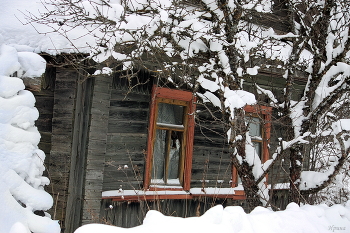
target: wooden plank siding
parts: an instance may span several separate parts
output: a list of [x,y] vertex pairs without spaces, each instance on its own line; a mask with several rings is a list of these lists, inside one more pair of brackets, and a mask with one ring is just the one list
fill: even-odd
[[[232,171],[232,166],[224,125],[219,120],[215,122],[208,109],[204,108],[198,103],[196,115],[196,123],[194,141],[191,188],[196,187],[200,187],[204,188],[211,187],[215,187],[226,188],[231,187]],[[220,114],[214,112],[216,108],[212,107],[209,107],[215,116],[220,119]]]
[[[106,163],[104,172],[103,191],[116,190],[120,188],[125,189],[142,189],[143,176],[147,136],[150,95],[149,93],[139,92],[131,92],[126,95],[126,91],[119,89],[112,89],[109,119],[108,124],[108,133],[106,159]],[[231,173],[231,162],[226,141],[223,135],[225,135],[220,124],[213,123],[211,120],[206,122],[201,122],[201,125],[196,125],[194,141],[192,176],[191,187],[215,187],[219,182],[221,187],[230,187]],[[219,133],[212,133],[214,131]]]
[[[50,159],[51,144],[52,124],[53,113],[54,101],[54,87],[56,79],[56,68],[51,66],[47,66],[45,73],[42,78],[35,78],[40,80],[40,86],[35,88],[31,87],[31,82],[27,83],[28,79],[26,79],[23,80],[26,86],[26,89],[30,90],[34,94],[36,101],[35,106],[39,112],[39,118],[35,123],[41,135],[41,139],[38,147],[45,152],[46,157],[45,162],[46,167],[48,167]],[[33,80],[31,78],[28,80]]]
[[[156,210],[167,216],[182,217],[187,217],[200,216],[213,206],[220,204],[224,207],[229,206],[240,206],[244,209],[247,209],[245,200],[235,200],[227,198],[220,199],[214,197],[203,196],[190,199],[163,199],[163,200],[155,198],[154,200],[124,201],[114,201],[111,199],[103,199],[101,205],[101,222],[106,224],[129,228],[137,226],[143,223],[143,220],[149,210]],[[272,197],[272,206],[275,207],[284,206],[283,210],[287,204],[288,190],[275,190],[271,193]],[[275,209],[279,211],[279,208]]]
[[105,161],[108,126],[108,121],[111,92],[112,78],[106,75],[99,75],[94,78],[94,88],[92,94],[91,105],[91,109],[98,109],[101,111],[90,111],[90,125],[87,134],[88,134],[87,153],[87,159],[85,171],[84,192],[84,198],[81,223],[85,224],[93,222],[98,222],[100,219],[100,207],[101,203]]
[[245,207],[245,202],[241,200],[224,199],[220,199],[209,197],[198,197],[191,199],[165,199],[161,200],[157,199],[149,201],[113,201],[110,199],[105,199],[102,201],[101,212],[102,222],[108,224],[129,228],[142,224],[144,218],[148,210],[156,210],[167,216],[182,217],[187,217],[200,216],[212,207],[218,204],[222,204],[224,206],[232,206],[232,205]]
[[107,147],[103,183],[103,191],[122,189],[142,189],[143,175],[145,160],[145,154],[147,142],[148,116],[150,97],[149,93],[145,92],[133,92],[126,95],[126,91],[120,88],[111,90],[111,96],[108,126]]
[[52,124],[51,149],[48,170],[50,175],[51,183],[48,188],[54,199],[55,204],[53,218],[59,220],[62,228],[64,231],[65,220],[65,216],[67,205],[68,189],[69,175],[71,167],[71,154],[73,134],[72,134],[74,114],[75,99],[77,75],[76,70],[70,69],[57,68],[55,75],[55,85],[53,101]]
[[[108,125],[107,147],[105,161],[103,184],[103,191],[116,190],[120,189],[127,190],[139,190],[143,189],[143,183],[145,164],[145,156],[147,141],[149,118],[150,93],[141,88],[138,90],[129,92],[126,96],[127,90],[117,87],[111,91],[111,98]],[[204,108],[197,112],[201,124],[196,125],[194,138],[194,142],[192,171],[191,188],[218,187],[231,187],[232,166],[230,156],[228,150],[226,135],[220,122],[212,122]],[[202,214],[205,210],[209,208],[209,204],[223,204],[227,203],[228,198],[222,198],[202,197],[189,200],[179,199],[169,200],[164,196],[165,199],[156,201],[139,201],[138,203],[121,201],[122,202],[111,202],[112,199],[102,200],[101,212],[102,222],[106,222],[114,224],[118,226],[129,227],[139,225],[143,219],[147,210],[162,206],[162,213],[172,215],[177,212],[181,212],[175,216],[194,216],[199,213]],[[106,203],[113,203],[116,207],[112,211]],[[198,205],[204,206],[204,202],[207,207],[198,207]],[[243,205],[244,201],[236,201]],[[228,201],[232,204],[233,200]],[[188,212],[185,210],[193,210]]]
[[[50,163],[51,140],[52,128],[53,106],[53,101],[54,95],[53,91],[49,90],[42,90],[37,92],[33,92],[34,95],[36,100],[35,107],[38,109],[39,113],[39,117],[35,124],[37,127],[41,135],[41,138],[39,143],[38,146],[41,150],[43,150],[46,156],[45,161],[45,166],[47,167]],[[48,176],[48,174],[44,175]]]
[[[37,106],[41,115],[37,124],[43,139],[39,145],[47,154],[48,173],[52,184],[46,189],[54,196],[55,206],[51,213],[53,217],[61,222],[63,232],[73,232],[79,225],[94,222],[106,222],[125,227],[130,227],[140,224],[147,210],[154,209],[162,210],[163,214],[185,217],[201,214],[211,206],[216,204],[245,206],[245,200],[234,200],[223,196],[215,197],[208,195],[186,197],[187,193],[182,196],[149,196],[136,203],[134,199],[127,201],[112,198],[102,199],[102,192],[121,189],[126,190],[143,190],[149,121],[151,82],[141,85],[131,90],[121,83],[115,84],[113,78],[103,75],[90,78],[85,74],[72,68],[56,67],[50,74],[52,79],[50,88],[36,94],[37,100]],[[232,163],[228,146],[225,126],[218,120],[214,120],[212,113],[220,120],[220,112],[211,113],[199,103],[197,104],[190,188],[208,188],[212,187],[227,188],[232,186]],[[279,123],[272,126],[271,150],[274,148],[283,123]],[[273,193],[275,198],[273,202],[276,205],[284,205],[285,195],[277,191]],[[280,176],[280,170],[274,170],[270,176],[275,183],[284,181],[285,176]],[[241,193],[236,199],[242,199]]]
[[[88,136],[90,121],[91,102],[94,80],[91,78],[86,79],[86,76],[80,70],[76,84],[76,94],[74,114],[74,118],[72,138],[72,142],[71,159],[68,191],[66,216],[65,217],[68,221],[65,222],[65,232],[72,232],[81,225],[81,221],[83,202],[84,179],[86,166],[86,150],[88,143]],[[67,84],[72,85],[72,82],[67,81]],[[65,85],[59,84],[55,87],[64,86]]]

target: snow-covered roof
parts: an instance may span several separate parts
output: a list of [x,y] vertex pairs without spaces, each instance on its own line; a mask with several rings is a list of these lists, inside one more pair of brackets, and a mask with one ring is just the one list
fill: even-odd
[[[54,29],[42,24],[28,23],[28,18],[29,14],[38,15],[46,9],[40,0],[1,0],[0,15],[0,42],[15,47],[19,52],[23,51],[39,53],[43,52],[53,55],[64,52],[79,52],[84,53],[89,52],[89,48],[86,44],[93,38],[86,35],[86,31],[78,28],[75,30],[69,32],[69,37],[74,43],[75,47],[72,47],[71,42],[62,35],[52,32]],[[83,38],[80,37],[85,34]],[[50,7],[47,4],[46,7]]]

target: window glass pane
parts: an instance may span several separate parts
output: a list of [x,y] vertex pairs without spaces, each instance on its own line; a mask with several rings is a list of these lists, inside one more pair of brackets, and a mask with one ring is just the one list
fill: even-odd
[[170,104],[164,103],[159,103],[158,106],[158,113],[157,122],[160,123],[173,124],[178,125],[182,125],[183,123],[183,118],[184,106]]
[[156,130],[155,143],[154,142],[153,155],[153,163],[151,175],[152,179],[163,179],[164,177],[165,154],[166,144],[166,130]]
[[253,147],[254,147],[256,153],[259,157],[261,160],[262,156],[261,157],[262,153],[261,149],[262,147],[261,144],[263,143],[254,141],[251,143],[253,143]]
[[[151,178],[159,183],[167,183],[167,180],[172,179],[179,179],[179,165],[181,153],[181,145],[183,133],[182,132],[167,130],[156,130],[156,134],[153,152],[153,163],[152,167]],[[159,181],[162,180],[162,182]]]
[[249,135],[252,137],[261,137],[262,133],[261,135],[261,127],[259,118],[255,117],[248,117],[246,118],[249,128]]
[[171,141],[168,160],[169,161],[168,170],[168,179],[176,179],[180,177],[178,177],[179,165],[181,150],[181,144],[182,132],[172,131],[171,136]]

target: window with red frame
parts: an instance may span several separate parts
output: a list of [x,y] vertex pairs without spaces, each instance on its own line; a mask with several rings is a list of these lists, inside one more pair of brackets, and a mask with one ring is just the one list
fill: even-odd
[[[259,157],[262,163],[268,160],[269,156],[268,143],[270,139],[271,123],[271,116],[272,108],[264,106],[256,105],[251,105],[244,108],[246,115],[246,121],[248,125],[249,132],[250,138],[251,136],[252,145],[255,150],[256,155]],[[238,175],[235,167],[233,165],[232,180],[232,186],[235,187],[242,182],[241,181]]]
[[150,109],[150,117],[149,128],[145,174],[144,181],[144,186],[147,190],[153,186],[165,186],[165,188],[169,188],[182,186],[185,191],[190,189],[193,144],[194,124],[195,98],[191,92],[158,87],[154,86],[152,92],[152,97]]

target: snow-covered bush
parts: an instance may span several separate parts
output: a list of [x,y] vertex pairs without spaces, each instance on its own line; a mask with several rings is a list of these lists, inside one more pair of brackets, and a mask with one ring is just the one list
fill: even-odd
[[40,134],[34,124],[39,115],[38,110],[34,107],[35,99],[32,93],[26,90],[22,80],[17,77],[30,77],[41,76],[45,69],[46,64],[45,60],[36,54],[28,52],[19,52],[13,47],[4,44],[0,39],[0,204],[1,208],[0,215],[0,233],[27,233],[31,232],[36,233],[56,233],[61,231],[57,221],[53,221],[48,214],[44,212],[45,217],[34,214],[35,211],[45,211],[52,207],[53,203],[52,197],[44,190],[44,186],[49,184],[48,178],[42,176],[44,169],[44,164],[45,154],[37,146],[40,140]]

